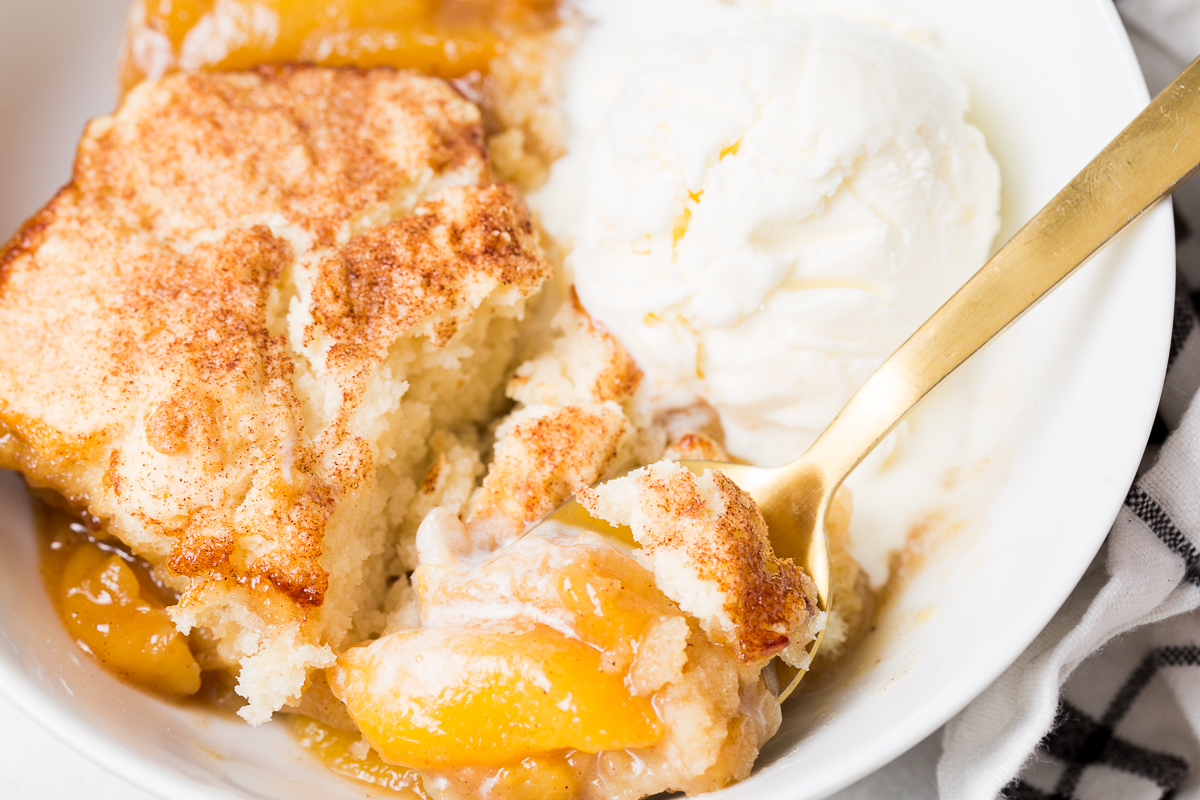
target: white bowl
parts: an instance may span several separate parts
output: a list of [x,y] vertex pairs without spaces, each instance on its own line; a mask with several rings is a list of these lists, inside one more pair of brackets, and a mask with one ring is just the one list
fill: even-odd
[[[764,750],[755,776],[723,793],[726,798],[816,798],[837,790],[906,750],[957,712],[1014,660],[1059,607],[1101,544],[1137,466],[1157,406],[1170,334],[1174,253],[1169,207],[1157,209],[934,394],[912,417],[894,468],[856,477],[855,547],[877,575],[882,547],[902,541],[912,528],[924,530],[922,563],[879,619],[879,633],[864,645],[838,684],[790,701],[782,731]],[[71,644],[42,591],[27,499],[17,478],[0,477],[0,542],[0,688],[12,701],[82,753],[165,799],[362,797],[360,788],[327,772],[297,748],[281,725],[258,728],[157,701],[113,680]],[[896,0],[929,23],[945,52],[972,89],[974,115],[1002,166],[1006,239],[1138,112],[1148,98],[1128,40],[1109,0],[987,0]],[[0,227],[10,232],[67,178],[74,142],[86,117],[110,109],[115,97],[115,59],[126,0],[6,0],[0,7],[0,165]]]

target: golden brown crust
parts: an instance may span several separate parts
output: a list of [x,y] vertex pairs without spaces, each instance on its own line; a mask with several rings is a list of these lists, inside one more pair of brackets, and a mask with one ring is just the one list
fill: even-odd
[[330,352],[330,365],[337,368],[361,364],[365,356],[377,357],[398,336],[425,325],[434,346],[444,346],[474,310],[471,302],[497,284],[528,294],[549,275],[548,267],[538,254],[533,229],[527,211],[511,186],[494,185],[483,188],[456,187],[417,207],[412,214],[357,237],[320,264],[320,276],[313,292],[313,323],[305,333],[310,342],[319,327],[334,343]]
[[550,407],[540,406],[527,409],[514,415],[498,442],[495,456],[475,505],[476,517],[483,519],[497,514],[511,522],[516,529],[545,515],[566,501],[578,490],[598,481],[617,454],[619,444],[629,425],[619,410],[602,406],[590,408],[576,406]]
[[[362,399],[367,381],[399,336],[426,337],[430,348],[443,347],[487,299],[528,297],[551,272],[538,254],[527,212],[512,188],[491,185],[478,111],[442,81],[386,68],[366,71],[288,67],[241,73],[179,74],[137,87],[116,115],[93,121],[80,145],[72,183],[22,229],[0,256],[0,449],[5,463],[93,508],[141,553],[189,578],[198,597],[204,582],[233,583],[275,599],[282,620],[321,605],[329,582],[321,563],[323,531],[342,498],[370,481],[376,457],[346,423]],[[311,272],[308,344],[328,355],[320,369],[342,388],[337,417],[325,432],[307,430],[294,372],[312,353],[298,354],[271,309],[305,270]]]
[[676,461],[697,460],[722,461],[729,461],[729,455],[721,445],[714,439],[702,433],[688,432],[671,441],[663,455],[664,459]]
[[623,404],[634,395],[642,378],[642,373],[624,347],[589,316],[579,303],[572,287],[569,300],[563,304],[553,318],[550,339],[543,351],[520,366],[509,381],[506,392],[509,397],[526,405],[544,404],[557,406],[602,404],[608,402]]
[[578,315],[578,323],[586,329],[587,336],[598,343],[603,349],[605,366],[596,376],[591,386],[593,402],[600,403],[611,401],[621,403],[634,396],[644,375],[622,344],[590,316],[580,302],[576,289],[572,284],[570,291],[570,303]]
[[36,250],[42,239],[45,230],[55,218],[56,210],[60,197],[64,194],[71,191],[72,187],[68,186],[63,189],[40,211],[24,223],[18,231],[0,251],[0,288],[4,285],[14,263],[22,256],[27,256]]
[[643,375],[621,344],[589,318],[572,290],[570,300],[559,309],[552,323],[552,336],[540,355],[522,364],[510,380],[505,393],[521,405],[498,429],[495,456],[474,505],[475,528],[485,521],[499,542],[566,502],[576,490],[599,481],[614,462],[633,427],[620,404],[630,400]]
[[462,172],[488,180],[478,112],[443,83],[412,73],[383,69],[363,70],[268,66],[249,73],[182,73],[137,87],[127,97],[119,115],[130,124],[112,124],[111,117],[93,123],[79,150],[73,183],[93,191],[100,208],[135,226],[177,235],[277,213],[298,222],[321,244],[332,244],[342,224],[376,203],[392,203],[429,169],[439,174]]
[[713,471],[712,476],[726,502],[725,513],[716,518],[716,523],[709,536],[689,536],[675,518],[703,524],[709,515],[705,502],[696,489],[696,477],[689,472],[678,472],[664,481],[655,476],[648,480],[647,488],[666,505],[655,508],[651,539],[642,546],[650,553],[661,548],[687,549],[702,578],[716,583],[728,599],[725,609],[736,626],[733,642],[738,655],[745,662],[757,661],[779,652],[789,644],[786,622],[798,616],[796,606],[804,608],[811,592],[811,582],[791,560],[776,559],[770,548],[766,524],[761,513],[750,497],[721,473]]
[[[672,463],[661,462],[593,490],[585,488],[577,492],[580,503],[598,518],[631,526],[641,550],[639,557],[649,562],[661,587],[682,607],[697,615],[710,638],[731,648],[744,664],[760,663],[791,645],[790,634],[817,613],[815,586],[802,569],[789,559],[776,558],[771,548],[764,518],[752,498],[717,470],[706,470],[701,477]],[[636,492],[634,504],[622,503],[611,486],[632,481]],[[713,608],[709,598],[720,597],[719,608]],[[724,618],[714,624],[709,618]]]

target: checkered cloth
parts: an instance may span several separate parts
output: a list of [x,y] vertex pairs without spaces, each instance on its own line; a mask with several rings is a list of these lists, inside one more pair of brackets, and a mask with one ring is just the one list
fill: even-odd
[[[1174,323],[1166,383],[1142,474],[1131,488],[1105,546],[1063,609],[1015,664],[979,698],[946,726],[937,774],[939,795],[946,800],[992,800],[998,794],[1016,800],[1131,800],[1200,797],[1200,557],[1200,401],[1194,402],[1200,379],[1200,180],[1193,179],[1175,195],[1178,276]],[[1200,0],[1116,0],[1153,93],[1162,88],[1200,52]]]

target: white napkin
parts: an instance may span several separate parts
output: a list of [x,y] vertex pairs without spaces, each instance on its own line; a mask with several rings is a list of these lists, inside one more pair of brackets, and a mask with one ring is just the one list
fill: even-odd
[[[942,755],[937,768],[938,794],[945,800],[991,800],[999,794],[1021,800],[1129,800],[1200,796],[1200,462],[1200,402],[1193,401],[1200,383],[1200,332],[1194,290],[1200,286],[1200,185],[1194,179],[1175,198],[1179,276],[1168,375],[1146,463],[1154,463],[1132,486],[1104,548],[1066,604],[1018,661],[944,729]],[[1200,51],[1200,3],[1195,0],[1117,0],[1153,93],[1166,84]]]

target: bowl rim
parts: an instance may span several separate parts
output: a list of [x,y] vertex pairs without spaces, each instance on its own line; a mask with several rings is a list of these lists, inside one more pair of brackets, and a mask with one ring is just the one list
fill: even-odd
[[[915,710],[908,718],[904,737],[876,738],[865,744],[872,752],[859,760],[861,768],[828,781],[812,794],[812,798],[826,797],[851,785],[881,768],[910,750],[960,713],[1008,670],[1034,642],[1064,606],[1103,547],[1123,505],[1128,490],[1136,478],[1158,409],[1167,372],[1171,324],[1176,278],[1173,209],[1171,197],[1167,198],[1131,222],[1130,229],[1159,227],[1158,233],[1165,241],[1166,257],[1161,265],[1141,263],[1123,269],[1161,269],[1164,274],[1162,305],[1168,310],[1158,330],[1159,347],[1145,356],[1157,375],[1154,392],[1147,390],[1131,407],[1138,406],[1129,416],[1131,430],[1141,430],[1137,438],[1142,444],[1126,464],[1122,476],[1103,499],[1103,517],[1109,521],[1103,533],[1076,550],[1080,560],[1073,582],[1064,582],[1053,604],[1045,603],[1036,628],[1031,625],[1026,635],[1012,638],[1012,647],[1004,658],[989,662],[989,667],[975,671],[976,680],[961,682],[959,693],[941,693],[935,701]],[[1130,38],[1115,4],[1104,0],[1089,0],[1097,10],[1112,44],[1110,52],[1120,58],[1122,69],[1136,79],[1136,90],[1144,107],[1152,99]]]
[[[209,800],[215,796],[235,798],[234,794],[212,784],[206,784],[116,743],[87,722],[79,713],[49,692],[44,684],[19,665],[19,649],[1,626],[0,635],[18,659],[0,658],[0,693],[25,715],[82,756],[145,791],[170,800]],[[1079,574],[1052,606],[1046,605],[1039,624],[1028,637],[1014,638],[1011,656],[976,672],[977,680],[965,682],[958,693],[921,708],[912,717],[903,737],[874,740],[870,755],[859,760],[859,769],[830,781],[819,789],[818,797],[836,792],[887,764],[938,729],[973,700],[1015,662],[1067,600],[1083,572]],[[1142,74],[1127,33],[1114,4],[1102,0],[1090,0],[1104,21],[1124,69],[1138,76]],[[1161,391],[1161,379],[1158,392],[1145,395],[1138,410],[1144,441],[1148,438]],[[1124,498],[1125,487],[1104,502],[1105,514],[1115,520]],[[1166,323],[1161,350],[1162,373],[1165,377],[1170,326]],[[1170,233],[1170,200],[1152,214],[1167,220],[1165,230]],[[1088,562],[1099,551],[1107,537],[1097,537],[1094,548],[1089,545]],[[1132,482],[1139,463],[1136,459],[1128,465],[1126,487]],[[1169,283],[1173,289],[1174,269],[1171,263]],[[1150,98],[1142,83],[1144,102]]]

